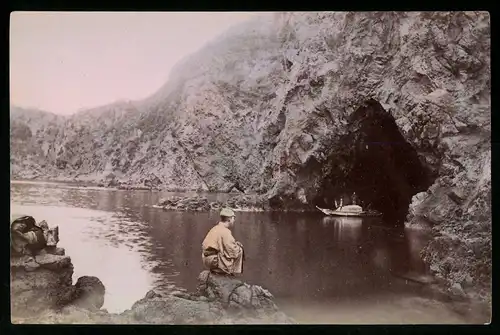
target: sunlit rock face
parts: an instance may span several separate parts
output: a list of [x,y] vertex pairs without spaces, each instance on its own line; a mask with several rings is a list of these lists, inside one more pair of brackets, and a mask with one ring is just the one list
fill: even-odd
[[491,233],[490,18],[485,12],[354,12],[301,12],[268,15],[231,29],[177,65],[167,83],[148,99],[138,102],[123,102],[61,118],[39,113],[27,118],[26,111],[11,110],[11,170],[14,177],[88,180],[113,182],[171,189],[228,190],[236,185],[240,190],[265,194],[270,206],[278,208],[323,205],[331,206],[336,198],[356,192],[363,203],[383,212],[388,220],[409,225],[424,223],[433,227],[436,237],[422,253],[432,270],[449,287],[459,284],[489,300],[491,276]]

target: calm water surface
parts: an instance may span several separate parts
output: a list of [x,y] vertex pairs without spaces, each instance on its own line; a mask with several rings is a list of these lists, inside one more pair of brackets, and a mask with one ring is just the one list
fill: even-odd
[[[425,268],[418,254],[428,238],[421,232],[402,228],[396,229],[381,220],[325,217],[319,212],[302,214],[276,213],[238,213],[234,236],[245,245],[246,258],[244,280],[268,288],[275,296],[281,307],[300,322],[325,323],[463,323],[459,317],[446,309],[442,304],[419,297],[418,286],[399,277],[406,273],[425,273]],[[160,198],[175,194],[162,192],[113,190],[65,185],[53,183],[11,182],[11,212],[32,215],[38,221],[45,219],[52,226],[58,225],[60,230],[60,245],[72,259],[75,269],[74,280],[83,275],[98,276],[106,286],[105,308],[112,312],[120,312],[129,308],[150,289],[160,290],[173,288],[195,290],[197,275],[202,271],[201,258],[201,243],[206,233],[218,220],[217,213],[168,212],[146,207],[157,203]],[[206,194],[209,199],[223,200],[228,194]]]

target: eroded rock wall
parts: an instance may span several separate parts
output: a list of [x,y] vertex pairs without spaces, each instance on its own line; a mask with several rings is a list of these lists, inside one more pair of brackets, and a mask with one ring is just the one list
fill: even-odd
[[57,308],[63,296],[69,295],[72,285],[73,266],[70,257],[66,256],[50,255],[41,255],[34,257],[16,257],[11,260],[10,272],[11,278],[11,313],[13,317],[19,316],[23,317],[34,316],[50,308]]

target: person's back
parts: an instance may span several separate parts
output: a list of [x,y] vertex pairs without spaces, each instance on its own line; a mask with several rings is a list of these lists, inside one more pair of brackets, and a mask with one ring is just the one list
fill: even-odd
[[233,275],[242,273],[243,269],[243,248],[241,244],[235,240],[230,230],[234,225],[234,212],[229,209],[223,209],[221,212],[221,221],[215,226],[211,228],[202,243],[202,261],[204,266],[211,271],[216,273]]

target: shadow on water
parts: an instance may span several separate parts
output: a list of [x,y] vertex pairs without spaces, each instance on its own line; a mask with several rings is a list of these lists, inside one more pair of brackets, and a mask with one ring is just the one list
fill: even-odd
[[[418,253],[428,237],[400,228],[394,228],[378,219],[369,219],[326,217],[319,213],[238,213],[234,235],[245,247],[246,260],[243,280],[266,287],[278,298],[299,302],[328,300],[333,301],[408,291],[409,287],[394,275],[409,272],[426,272]],[[105,286],[121,286],[123,291],[114,290],[113,295],[127,294],[126,285],[117,285],[125,280],[132,283],[135,276],[148,276],[149,280],[137,281],[135,285],[145,285],[134,289],[144,293],[153,286],[161,290],[173,285],[191,290],[196,288],[198,274],[202,271],[201,258],[201,243],[206,233],[218,220],[217,213],[194,213],[168,212],[143,206],[155,204],[160,198],[170,195],[162,192],[102,190],[79,188],[67,188],[55,185],[12,184],[11,189],[11,208],[27,211],[32,205],[55,206],[59,208],[81,208],[110,213],[111,216],[86,216],[87,228],[65,238],[85,240],[78,248],[92,248],[99,243],[104,244],[100,258],[106,259],[108,250],[123,250],[140,256],[141,267],[126,274],[127,278],[109,275]],[[68,210],[59,212],[64,216],[55,223],[74,220],[78,215]],[[84,251],[81,257],[74,257],[76,270],[84,261]],[[124,264],[119,262],[112,265],[110,261],[108,271],[113,272]],[[31,211],[37,220],[44,219],[41,212]],[[115,251],[118,260],[123,251]],[[131,303],[118,309],[130,308]],[[75,246],[71,253],[79,253]]]

